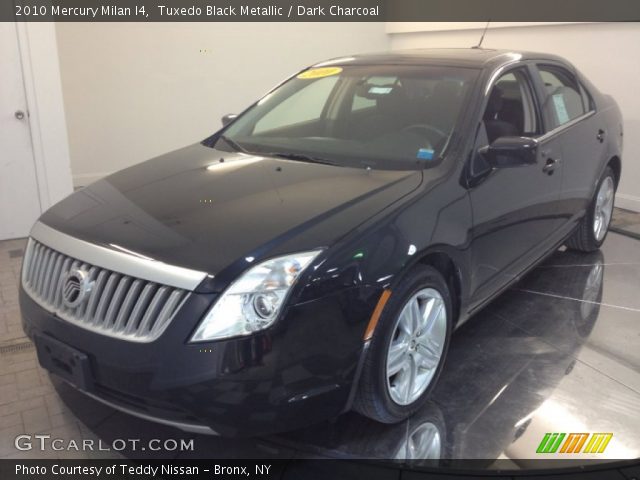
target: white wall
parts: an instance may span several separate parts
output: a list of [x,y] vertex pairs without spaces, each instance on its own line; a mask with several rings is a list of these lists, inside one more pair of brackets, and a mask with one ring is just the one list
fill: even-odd
[[84,185],[106,174],[202,139],[219,128],[222,114],[239,112],[288,75],[317,61],[347,54],[389,49],[384,23],[69,23],[56,24],[64,98],[69,134],[74,185]]
[[[554,53],[565,57],[575,65],[601,90],[614,96],[623,111],[625,126],[625,146],[623,158],[623,174],[616,201],[616,206],[640,211],[640,94],[639,89],[640,69],[640,23],[595,23],[589,24],[502,26],[494,23],[486,35],[483,46],[489,48],[519,49]],[[484,24],[471,25],[467,23],[435,24],[428,23],[390,24],[386,25],[390,36],[392,49],[435,47],[469,47],[478,43],[481,31],[476,27],[484,27]]]

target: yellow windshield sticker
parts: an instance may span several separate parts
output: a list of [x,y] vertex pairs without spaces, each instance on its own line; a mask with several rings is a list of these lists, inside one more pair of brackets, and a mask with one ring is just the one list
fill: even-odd
[[316,68],[307,70],[299,74],[296,78],[305,79],[313,79],[325,77],[334,75],[338,74],[342,71],[342,67],[325,67],[321,68]]

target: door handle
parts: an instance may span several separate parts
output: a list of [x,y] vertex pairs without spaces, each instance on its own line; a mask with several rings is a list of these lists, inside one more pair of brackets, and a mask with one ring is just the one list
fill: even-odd
[[560,163],[560,159],[558,159],[548,158],[543,168],[542,169],[543,172],[549,175],[552,175],[555,169]]
[[25,117],[25,112],[21,110],[17,110],[14,114],[15,118],[19,120],[23,120]]
[[605,131],[601,129],[599,129],[596,137],[599,142],[602,143],[603,143],[605,136]]

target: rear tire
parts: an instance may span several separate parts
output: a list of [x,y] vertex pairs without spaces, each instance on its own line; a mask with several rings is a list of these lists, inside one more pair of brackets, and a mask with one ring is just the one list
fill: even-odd
[[584,252],[592,252],[599,249],[606,237],[613,213],[613,208],[616,185],[615,174],[609,165],[605,170],[598,184],[596,191],[588,209],[587,214],[583,217],[575,231],[566,243],[566,246],[571,249]]
[[450,338],[452,322],[452,303],[447,283],[441,274],[431,266],[418,266],[407,274],[395,288],[380,317],[367,351],[354,405],[355,410],[365,416],[382,423],[397,423],[412,415],[423,405],[436,383],[444,364]]

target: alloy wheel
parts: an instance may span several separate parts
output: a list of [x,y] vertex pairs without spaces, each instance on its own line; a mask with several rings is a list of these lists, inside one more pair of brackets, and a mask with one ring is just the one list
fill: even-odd
[[390,397],[398,405],[408,405],[416,401],[427,389],[434,377],[440,363],[445,344],[447,331],[447,313],[445,303],[440,293],[432,288],[426,288],[419,291],[409,298],[400,312],[396,321],[388,348],[386,370],[387,386]]
[[409,432],[405,443],[402,447],[396,454],[396,459],[401,460],[433,460],[440,459],[442,455],[442,441],[439,429],[432,422],[426,422],[421,424],[416,428]]
[[614,201],[614,183],[611,176],[607,176],[603,181],[598,191],[596,199],[593,224],[593,232],[595,237],[598,242],[602,241],[609,227],[609,224],[612,216]]

